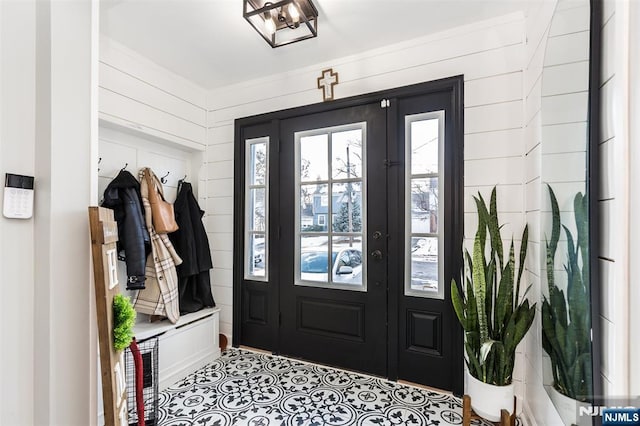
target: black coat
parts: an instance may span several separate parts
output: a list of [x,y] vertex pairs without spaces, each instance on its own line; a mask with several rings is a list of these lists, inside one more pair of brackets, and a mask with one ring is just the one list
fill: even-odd
[[204,212],[200,208],[195,197],[190,183],[184,182],[179,188],[179,192],[174,204],[175,215],[179,228],[176,232],[168,235],[183,263],[177,266],[177,271],[179,282],[179,302],[181,314],[197,311],[205,307],[216,306],[211,290],[209,270],[213,267],[212,263],[209,242],[202,220]]
[[140,185],[137,179],[127,171],[123,170],[110,183],[105,190],[102,206],[113,210],[115,219],[118,225],[118,234],[119,240],[117,244],[120,259],[125,259],[128,279],[126,288],[132,290],[145,288],[145,269],[147,256],[150,251],[150,237],[144,221],[142,200],[140,192]]

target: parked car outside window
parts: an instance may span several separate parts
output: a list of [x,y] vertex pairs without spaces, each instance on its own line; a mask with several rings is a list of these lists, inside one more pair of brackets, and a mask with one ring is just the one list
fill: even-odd
[[[348,248],[332,252],[331,260],[331,282],[360,285],[362,282],[362,252],[358,249]],[[301,253],[301,277],[302,281],[324,282],[329,282],[328,269],[329,265],[328,258],[328,252],[324,251],[310,251]]]

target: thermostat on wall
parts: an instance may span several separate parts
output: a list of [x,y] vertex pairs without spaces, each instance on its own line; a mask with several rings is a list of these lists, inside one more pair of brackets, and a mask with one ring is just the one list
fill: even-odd
[[34,190],[34,177],[7,173],[5,175],[5,182],[3,206],[3,214],[6,218],[27,219],[31,218],[33,214]]

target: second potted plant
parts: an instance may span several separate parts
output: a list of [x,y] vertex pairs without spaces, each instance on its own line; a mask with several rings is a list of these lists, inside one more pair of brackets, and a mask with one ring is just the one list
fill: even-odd
[[521,283],[527,250],[528,226],[524,228],[518,262],[516,266],[513,236],[508,253],[504,252],[497,211],[496,189],[494,186],[491,196],[489,209],[480,193],[475,199],[478,216],[478,227],[474,241],[472,254],[465,250],[465,269],[459,285],[452,279],[451,292],[453,307],[465,333],[465,358],[468,370],[467,393],[471,396],[471,406],[477,414],[491,421],[499,421],[501,409],[513,407],[514,388],[512,382],[516,348],[531,326],[535,315],[535,304],[531,305],[525,297],[529,288],[520,296]]

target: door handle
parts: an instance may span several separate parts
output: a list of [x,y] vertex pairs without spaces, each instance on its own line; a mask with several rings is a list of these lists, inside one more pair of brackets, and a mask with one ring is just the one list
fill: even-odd
[[382,254],[381,250],[375,250],[370,253],[370,254],[373,258],[377,260],[381,260],[383,258],[383,254]]

